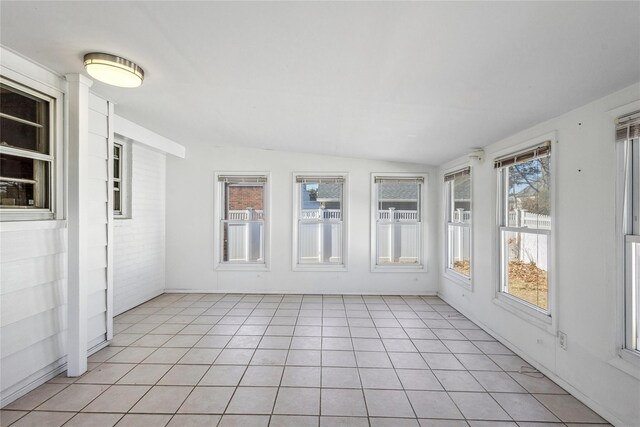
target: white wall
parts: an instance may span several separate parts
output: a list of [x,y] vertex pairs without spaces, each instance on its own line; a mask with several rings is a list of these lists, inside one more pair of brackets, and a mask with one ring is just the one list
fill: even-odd
[[114,315],[119,314],[148,300],[163,292],[165,287],[165,199],[166,155],[136,142],[128,142],[131,146],[131,196],[132,210],[130,218],[114,219]]
[[[67,321],[67,255],[68,249],[66,224],[61,199],[57,199],[56,219],[44,221],[4,221],[0,223],[0,396],[2,405],[15,399],[64,368],[66,349]],[[0,74],[27,86],[63,99],[64,82],[62,78],[15,54],[0,47]],[[56,175],[58,187],[62,188],[63,173]],[[64,149],[55,150],[59,166]],[[62,121],[60,116],[58,121],[53,123],[60,127]]]
[[[481,164],[473,163],[473,292],[441,275],[439,293],[450,304],[480,324],[530,362],[550,376],[610,421],[622,426],[638,425],[640,418],[640,371],[628,364],[625,368],[636,373],[635,377],[614,366],[623,363],[616,354],[618,322],[616,318],[623,315],[617,308],[618,289],[622,286],[617,275],[621,260],[617,254],[616,229],[616,152],[614,140],[614,119],[608,111],[640,99],[640,85],[635,85],[561,116],[543,123],[486,147],[486,160]],[[568,350],[560,348],[553,329],[539,326],[509,310],[494,300],[497,281],[495,245],[495,177],[492,161],[495,153],[556,130],[559,143],[554,144],[556,167],[555,229],[556,299],[554,315],[558,330],[568,334]],[[441,182],[444,171],[468,159],[458,159],[440,167],[438,177]],[[438,227],[440,234],[441,274],[444,266],[442,227]],[[438,185],[441,201],[443,185]],[[440,213],[441,224],[445,216]]]
[[[169,159],[167,165],[167,246],[166,269],[168,290],[190,290],[202,292],[249,292],[431,294],[437,291],[437,260],[434,253],[436,236],[427,233],[428,272],[372,273],[370,263],[370,224],[371,172],[436,172],[433,168],[423,165],[361,160],[306,154],[249,149],[216,147],[209,143],[191,144],[186,159]],[[214,171],[243,171],[270,172],[271,216],[271,256],[270,271],[214,271],[214,208]],[[292,181],[294,172],[330,172],[349,172],[348,227],[349,233],[348,272],[308,272],[292,271]],[[436,213],[435,205],[437,201],[428,196],[425,223],[428,231]],[[436,188],[430,179],[427,194],[435,194]]]

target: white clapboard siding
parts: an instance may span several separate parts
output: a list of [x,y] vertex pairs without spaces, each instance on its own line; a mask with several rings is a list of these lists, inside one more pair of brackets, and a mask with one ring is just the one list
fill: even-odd
[[86,259],[87,295],[87,331],[88,349],[106,341],[107,315],[107,283],[108,205],[108,183],[109,177],[108,164],[109,126],[108,117],[109,111],[108,102],[93,94],[89,95],[89,145],[87,191],[86,205],[88,238]]
[[143,144],[133,143],[130,151],[132,166],[132,206],[131,219],[114,219],[114,269],[113,274],[114,314],[119,314],[160,294],[165,288],[165,182],[166,155],[147,148]]

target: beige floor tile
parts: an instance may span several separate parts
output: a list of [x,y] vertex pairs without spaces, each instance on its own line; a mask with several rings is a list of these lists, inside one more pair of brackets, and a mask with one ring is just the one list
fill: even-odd
[[396,374],[394,369],[372,368],[360,368],[359,373],[363,388],[367,389],[402,389],[402,386]]
[[178,362],[186,353],[190,349],[186,348],[159,348],[141,362],[144,364],[156,364],[154,363],[163,364],[173,364]]
[[77,380],[75,384],[114,384],[128,372],[136,366],[134,364],[118,363],[103,363]]
[[252,365],[284,365],[286,360],[288,351],[280,349],[273,350],[263,349],[259,349],[255,351],[250,363]]
[[36,409],[43,411],[73,411],[78,412],[108,388],[108,385],[72,384],[42,404]]
[[278,389],[275,387],[238,387],[227,409],[227,413],[232,414],[271,414]]
[[243,376],[240,386],[279,386],[283,373],[284,367],[280,366],[249,366]]
[[113,427],[125,414],[89,413],[78,413],[63,426],[66,427]]
[[52,412],[34,411],[26,415],[13,424],[12,427],[58,427],[62,425],[76,414],[72,412]]
[[207,365],[175,365],[158,381],[158,385],[197,385],[201,379],[209,368]]
[[369,427],[369,422],[367,418],[359,417],[349,417],[327,416],[320,416],[320,427]]
[[370,418],[371,427],[420,427],[417,419],[401,418]]
[[108,360],[108,363],[140,363],[157,349],[154,347],[128,347],[123,350],[119,352]]
[[407,395],[418,418],[456,419],[463,419],[463,416],[447,393],[436,391],[406,391]]
[[357,368],[326,367],[322,367],[322,387],[333,388],[354,388],[361,389],[361,383],[359,373]]
[[319,415],[320,411],[320,388],[287,388],[283,387],[279,389],[278,394],[273,412],[275,414],[302,415]]
[[113,385],[83,409],[83,412],[106,412],[121,413],[128,412],[134,405],[150,388],[150,386],[120,385]]
[[317,427],[319,422],[319,417],[315,416],[306,416],[284,415],[272,415],[269,427]]
[[388,355],[391,360],[393,366],[397,369],[428,369],[428,365],[426,363],[420,353],[394,353],[388,353]]
[[110,345],[95,353],[88,358],[88,362],[104,362],[115,355],[127,347],[116,347]]
[[367,412],[364,400],[364,396],[361,389],[351,390],[353,389],[341,389],[323,388],[321,391],[321,415],[350,416],[367,416]]
[[215,365],[210,367],[201,380],[198,385],[203,386],[237,386],[247,367],[243,366],[219,365]]
[[263,415],[224,415],[217,427],[267,427],[269,424],[270,417]]
[[15,410],[6,410],[2,409],[4,410],[0,410],[0,427],[6,427],[13,423],[24,416],[29,413],[27,411]]
[[138,340],[134,342],[131,346],[136,347],[159,347],[166,343],[170,339],[175,335],[171,334],[147,334]]
[[157,413],[172,414],[176,412],[193,389],[193,387],[179,386],[154,386],[130,411],[134,413]]
[[530,394],[502,393],[492,393],[493,397],[504,410],[516,421],[558,422],[561,421],[548,410]]
[[214,363],[216,364],[229,365],[247,365],[250,361],[252,357],[255,350],[251,349],[224,349],[218,357]]
[[559,418],[562,422],[585,423],[604,423],[606,421],[571,395],[552,395],[538,394],[534,397],[539,401]]
[[511,419],[507,413],[496,403],[488,393],[453,392],[448,394],[458,407],[465,417],[469,419],[498,421]]
[[139,364],[118,381],[118,384],[141,385],[154,385],[162,378],[172,366],[168,364]]
[[403,390],[378,390],[366,389],[364,391],[367,408],[369,416],[389,417],[412,418],[416,416],[406,395]]
[[353,351],[331,351],[322,350],[322,366],[341,367],[356,367],[356,363],[355,354]]
[[443,390],[441,385],[431,370],[412,370],[398,369],[396,372],[403,386],[407,390],[425,390],[436,391]]
[[168,427],[210,427],[217,426],[221,418],[221,415],[188,415],[176,414],[171,420],[168,425]]
[[289,352],[285,363],[289,366],[321,366],[321,351],[317,350],[289,350]]
[[356,351],[355,354],[358,367],[363,368],[392,368],[391,362],[386,352],[360,352]]
[[180,413],[205,414],[223,414],[235,390],[233,387],[196,387],[186,399],[178,411]]
[[54,384],[48,383],[40,386],[3,408],[4,409],[27,410],[32,410],[68,386],[67,384]]
[[126,414],[116,425],[116,427],[162,427],[167,425],[170,420],[172,416],[170,415],[141,414],[140,414]]
[[530,393],[551,394],[567,394],[565,390],[560,387],[540,373],[529,374],[525,374],[514,372],[507,373],[520,384],[525,389]]
[[321,369],[320,367],[290,367],[285,367],[281,383],[282,386],[296,387],[320,387]]
[[179,360],[178,364],[198,364],[211,365],[222,351],[221,349],[205,348],[192,348]]
[[466,371],[457,371],[435,370],[433,372],[446,391],[484,391],[484,389],[470,373]]
[[470,372],[484,388],[486,390],[490,392],[501,392],[524,393],[527,391],[522,387],[510,376],[506,373],[502,372],[478,371]]

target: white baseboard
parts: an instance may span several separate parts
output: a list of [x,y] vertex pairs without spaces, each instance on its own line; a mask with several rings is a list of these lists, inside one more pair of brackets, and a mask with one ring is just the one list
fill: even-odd
[[359,292],[321,292],[317,291],[311,292],[296,292],[282,291],[246,292],[215,290],[174,289],[165,289],[163,293],[173,294],[177,293],[192,294],[196,293],[209,294],[236,294],[259,295],[352,295],[375,296],[438,296],[436,292],[426,292],[422,293],[410,292],[383,292],[385,293],[369,292],[365,293]]
[[473,316],[449,302],[444,295],[438,293],[439,297],[481,328],[524,360],[568,392],[603,418],[615,426],[626,426],[618,417],[614,415],[607,409],[584,394],[579,390],[549,370],[539,363],[528,356],[518,347],[503,337]]

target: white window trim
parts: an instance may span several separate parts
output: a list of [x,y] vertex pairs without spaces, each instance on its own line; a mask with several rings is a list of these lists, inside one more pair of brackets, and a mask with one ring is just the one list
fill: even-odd
[[[0,71],[3,83],[24,92],[45,100],[49,102],[49,132],[50,154],[46,155],[33,153],[31,157],[36,158],[42,158],[50,161],[49,182],[49,191],[50,203],[48,209],[22,209],[0,208],[0,222],[15,221],[60,220],[64,218],[65,199],[64,195],[65,173],[64,165],[65,153],[63,134],[64,122],[64,99],[63,92],[47,84],[41,83],[28,77],[21,73],[15,72],[3,66]],[[2,151],[9,152],[13,150],[8,147]]]
[[[443,252],[444,258],[443,277],[468,290],[473,291],[474,248],[473,225],[474,204],[473,189],[474,178],[473,180],[473,168],[471,164],[467,162],[450,168],[446,169],[442,175],[442,179],[444,187],[443,196],[443,206],[445,206],[444,217]],[[449,249],[448,228],[448,213],[449,205],[447,182],[444,182],[444,176],[451,173],[461,170],[468,167],[471,168],[470,177],[471,182],[470,186],[471,192],[471,222],[468,227],[470,231],[470,277],[466,277],[456,272],[448,267],[448,253]]]
[[[221,271],[270,271],[271,237],[271,193],[270,189],[271,185],[271,172],[226,171],[219,171],[214,173],[214,258],[214,270]],[[264,212],[264,259],[264,263],[225,263],[221,261],[221,232],[220,228],[221,218],[221,213],[220,204],[222,200],[222,195],[220,189],[219,176],[223,175],[259,176],[266,177],[266,182],[264,186],[264,197],[265,201]]]
[[[413,273],[428,273],[427,258],[428,247],[427,243],[428,229],[427,201],[428,173],[377,173],[373,172],[370,178],[371,193],[370,206],[370,224],[371,228],[370,233],[371,238],[370,245],[370,264],[372,273],[398,273],[402,272]],[[377,187],[375,181],[375,177],[404,177],[409,178],[413,177],[422,178],[420,205],[421,218],[420,237],[420,265],[414,266],[391,265],[383,266],[377,265],[377,230],[378,200]]]
[[[320,271],[331,272],[348,272],[349,230],[349,173],[343,172],[293,172],[292,177],[293,186],[292,189],[293,193],[292,214],[292,254],[291,252],[292,271],[299,272],[303,271],[306,272]],[[342,264],[299,264],[298,249],[299,244],[298,237],[298,221],[300,197],[299,185],[296,181],[296,176],[331,177],[341,177],[345,180],[343,184],[342,205]]]
[[[624,192],[627,184],[627,180],[624,174],[624,168],[616,167],[616,240],[617,244],[616,257],[618,264],[616,270],[617,285],[615,314],[616,324],[615,357],[609,360],[609,364],[640,380],[640,352],[627,348],[627,324],[628,320],[626,315],[627,271],[626,252],[625,247],[627,243],[625,238],[627,219],[626,220],[627,210]],[[608,123],[611,140],[604,143],[615,144],[617,166],[622,165],[624,161],[624,144],[615,142],[615,119],[640,110],[640,99],[631,103],[613,109],[607,112],[610,119]]]
[[[132,219],[132,175],[133,177],[132,154],[133,148],[132,143],[119,136],[115,135],[114,144],[121,146],[120,164],[121,170],[120,184],[121,200],[121,209],[120,213],[113,212],[113,218],[119,221]],[[109,154],[113,157],[113,151]]]
[[501,265],[501,229],[500,224],[501,214],[498,208],[501,187],[498,181],[499,170],[493,169],[493,179],[496,184],[495,189],[492,193],[492,208],[494,212],[492,259],[493,269],[494,294],[493,303],[498,306],[528,322],[554,335],[557,333],[557,310],[556,303],[557,299],[556,246],[555,239],[557,203],[556,199],[557,161],[557,132],[554,131],[508,148],[489,153],[487,158],[497,158],[529,149],[551,140],[551,178],[550,182],[551,218],[551,231],[549,238],[548,263],[549,267],[548,280],[549,285],[548,308],[546,313],[528,303],[507,294],[501,291],[501,276],[502,272]]

